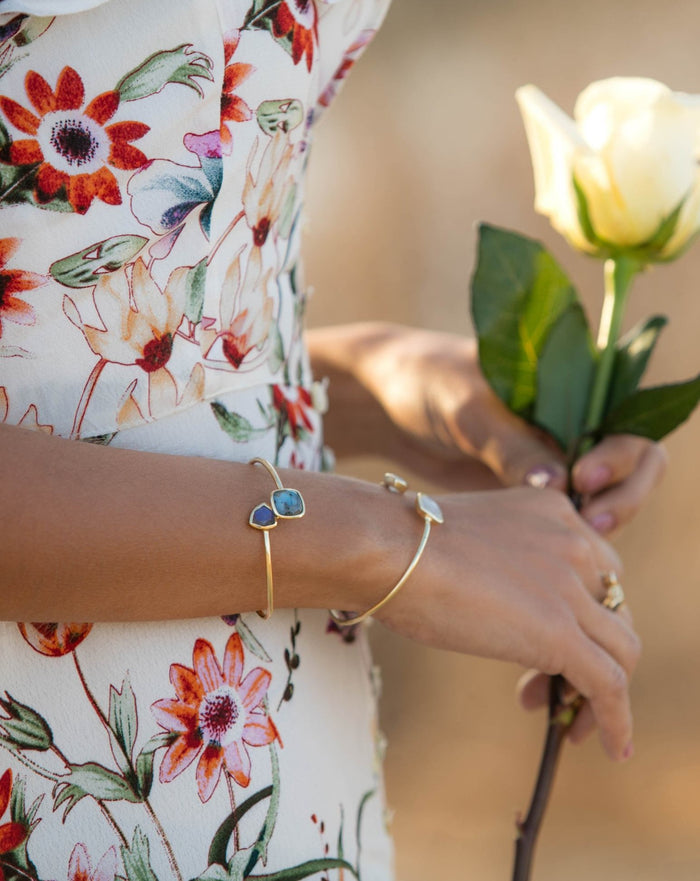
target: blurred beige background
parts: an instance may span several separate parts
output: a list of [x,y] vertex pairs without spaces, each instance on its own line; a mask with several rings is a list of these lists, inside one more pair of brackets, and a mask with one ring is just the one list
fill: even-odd
[[[512,94],[519,85],[534,81],[570,112],[578,92],[590,81],[616,74],[653,76],[680,90],[700,93],[700,5],[694,0],[618,2],[557,0],[395,0],[387,22],[319,130],[310,180],[308,277],[315,290],[312,324],[380,318],[469,334],[466,285],[473,266],[475,222],[482,219],[537,235],[553,248],[596,310],[600,294],[600,266],[574,254],[533,211],[529,156]],[[635,683],[637,756],[625,768],[610,765],[595,742],[567,751],[538,855],[536,881],[696,881],[700,876],[700,532],[698,522],[700,415],[668,442],[672,467],[650,507],[618,542],[627,566],[626,583],[645,644],[645,656]],[[501,665],[431,652],[375,628],[373,639],[384,670],[383,726],[390,741],[386,767],[401,881],[502,881],[509,880],[514,813],[526,805],[539,752],[543,720],[520,713],[511,695],[518,671]],[[688,377],[700,369],[700,244],[678,264],[652,273],[638,284],[629,312],[629,323],[660,309],[672,317],[647,378],[654,383]],[[340,470],[376,477],[380,463],[345,462]]]

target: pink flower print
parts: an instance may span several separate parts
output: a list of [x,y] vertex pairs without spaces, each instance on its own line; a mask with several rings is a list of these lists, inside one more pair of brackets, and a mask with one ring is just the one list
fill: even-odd
[[85,844],[77,843],[72,851],[69,861],[67,881],[114,881],[117,870],[117,857],[115,848],[111,847],[104,855],[95,869],[93,869]]
[[271,680],[271,674],[258,666],[243,677],[244,653],[239,635],[235,633],[229,637],[224,654],[223,667],[219,664],[212,645],[206,640],[198,639],[194,645],[192,669],[176,663],[170,666],[170,680],[177,694],[177,698],[158,700],[151,707],[159,726],[178,735],[163,757],[159,774],[161,782],[168,783],[178,776],[199,756],[196,772],[196,780],[200,801],[205,802],[212,796],[224,768],[240,786],[247,787],[250,781],[251,763],[248,747],[267,746],[279,736],[263,705]]

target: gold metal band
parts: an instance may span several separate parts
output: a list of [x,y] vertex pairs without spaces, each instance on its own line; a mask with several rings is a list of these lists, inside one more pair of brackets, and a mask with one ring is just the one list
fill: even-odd
[[601,580],[606,590],[606,594],[601,602],[603,606],[614,612],[618,610],[625,602],[625,596],[624,591],[617,575],[618,574],[612,571],[601,575]]
[[263,533],[266,568],[267,608],[256,613],[265,620],[270,618],[274,609],[274,591],[271,550],[270,531],[277,526],[280,519],[297,519],[305,515],[305,504],[303,498],[298,490],[284,487],[276,469],[268,460],[261,458],[253,458],[249,464],[258,464],[264,467],[275,482],[276,488],[271,495],[269,504],[263,503],[255,507],[249,517],[249,525]]
[[[416,568],[426,548],[433,523],[442,524],[444,519],[441,509],[432,497],[419,492],[416,497],[415,507],[418,515],[424,519],[424,528],[422,536],[415,554],[407,568],[394,586],[379,602],[363,613],[356,615],[349,616],[337,610],[329,610],[332,619],[338,627],[348,627],[360,624],[372,616],[395,597],[408,580]],[[405,480],[391,473],[386,473],[381,484],[389,491],[402,495],[408,490],[408,485]]]

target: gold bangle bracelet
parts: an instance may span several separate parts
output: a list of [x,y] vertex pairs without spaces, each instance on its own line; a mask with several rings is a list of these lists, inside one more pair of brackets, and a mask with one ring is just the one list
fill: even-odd
[[263,533],[266,570],[267,606],[265,610],[258,610],[257,615],[266,620],[270,618],[274,609],[274,592],[270,535],[270,531],[277,526],[279,519],[299,519],[305,515],[305,505],[302,495],[298,490],[284,487],[276,469],[269,461],[262,458],[253,458],[249,464],[259,464],[266,469],[274,481],[276,486],[271,495],[269,504],[263,503],[255,507],[249,517],[249,525]]
[[[362,623],[373,615],[394,598],[405,584],[417,566],[425,550],[433,524],[444,524],[444,517],[441,509],[437,502],[430,496],[420,492],[416,494],[415,507],[417,513],[424,521],[424,530],[417,549],[411,561],[397,583],[379,602],[363,613],[349,617],[345,614],[336,610],[329,610],[332,619],[338,627],[349,627]],[[408,490],[408,485],[405,480],[391,473],[385,473],[382,485],[390,491],[402,495]]]

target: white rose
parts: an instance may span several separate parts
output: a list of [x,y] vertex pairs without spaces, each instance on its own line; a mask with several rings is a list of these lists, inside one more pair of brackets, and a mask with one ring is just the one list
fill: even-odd
[[[589,252],[628,251],[644,247],[659,234],[662,226],[680,208],[675,227],[671,226],[670,237],[647,259],[666,259],[678,253],[700,228],[700,97],[676,93],[657,81],[639,78],[614,78],[591,84],[577,99],[573,120],[534,86],[524,86],[517,93],[532,156],[536,191],[535,207],[576,247]],[[581,222],[574,180],[584,194],[594,238]]]

